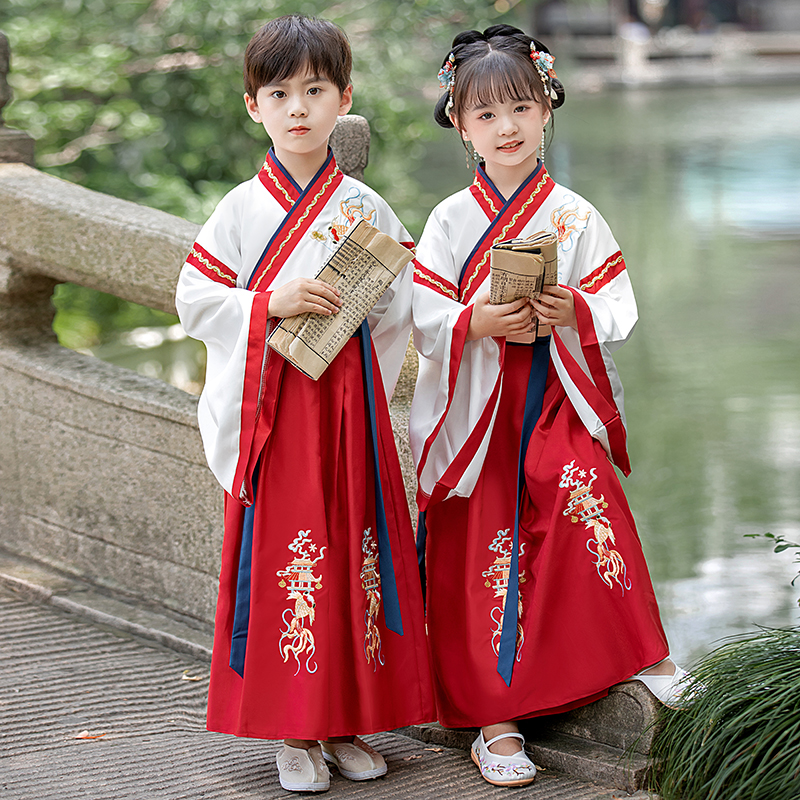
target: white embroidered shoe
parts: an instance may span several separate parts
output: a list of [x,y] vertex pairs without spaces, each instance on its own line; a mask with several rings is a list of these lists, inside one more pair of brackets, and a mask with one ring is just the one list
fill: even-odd
[[286,790],[302,792],[320,792],[327,791],[330,786],[330,774],[326,763],[319,745],[314,745],[308,750],[292,747],[284,744],[283,749],[278,751],[276,758],[281,786]]
[[[472,759],[479,768],[482,776],[489,783],[498,786],[521,786],[529,784],[534,780],[536,773],[536,768],[524,751],[524,736],[517,732],[508,732],[499,735],[485,742],[482,730],[472,746],[471,751]],[[505,738],[516,738],[520,740],[521,746],[520,752],[510,756],[496,754],[489,751],[488,747],[495,742]]]
[[688,684],[691,674],[674,664],[674,672],[670,675],[663,675],[647,673],[637,673],[625,682],[640,681],[661,703],[670,708],[678,708],[688,700]]
[[385,775],[387,771],[387,766],[383,757],[375,750],[356,736],[352,743],[343,743],[320,741],[322,753],[326,761],[335,765],[342,776],[354,781],[360,781],[372,779]]

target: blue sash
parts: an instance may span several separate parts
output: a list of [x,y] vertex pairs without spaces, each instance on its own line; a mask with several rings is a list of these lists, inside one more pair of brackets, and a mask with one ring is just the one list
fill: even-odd
[[[398,634],[403,635],[402,619],[397,589],[380,475],[380,455],[376,414],[370,331],[366,319],[356,334],[361,341],[365,393],[369,414],[375,489],[376,525],[379,559],[379,569],[385,620],[388,628]],[[252,557],[253,530],[257,497],[257,488],[260,457],[253,474],[253,503],[245,511],[242,532],[229,665],[236,673],[243,677],[250,614],[250,580]]]
[[[528,445],[542,409],[550,358],[549,354],[550,336],[535,340],[533,347],[532,359],[527,386],[518,460],[517,494],[512,553],[499,651],[497,670],[509,687],[516,655],[516,636],[518,620],[519,578],[519,526],[520,504],[525,483],[524,466]],[[425,556],[427,534],[426,519],[427,512],[420,512],[418,519],[416,546],[423,597],[426,593],[426,579]]]
[[528,447],[531,437],[542,410],[549,364],[549,354],[550,336],[535,340],[526,394],[518,462],[517,494],[511,563],[505,603],[497,669],[507,686],[510,686],[516,654],[516,644],[518,620],[519,580],[519,522],[522,493],[525,485],[524,465]]

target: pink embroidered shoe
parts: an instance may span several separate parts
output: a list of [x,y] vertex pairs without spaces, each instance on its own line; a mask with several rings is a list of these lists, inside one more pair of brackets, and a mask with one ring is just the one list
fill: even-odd
[[357,737],[350,743],[320,741],[321,749],[325,760],[335,765],[342,776],[354,781],[360,781],[372,779],[385,775],[387,771],[386,763],[381,754]]
[[314,745],[309,749],[297,748],[284,744],[283,749],[278,751],[276,758],[281,786],[286,790],[302,792],[320,792],[327,791],[330,786],[330,774],[319,745]]
[[[534,780],[536,773],[536,767],[524,752],[524,736],[517,732],[502,733],[486,742],[481,731],[472,746],[471,751],[472,759],[479,768],[482,776],[489,783],[498,786],[521,786],[529,784]],[[488,747],[495,742],[505,738],[516,738],[520,740],[521,746],[520,752],[510,756],[496,754],[489,751]]]
[[690,674],[675,664],[673,675],[664,675],[644,673],[637,673],[625,682],[640,681],[661,703],[670,708],[678,708],[685,704],[688,699],[688,684],[691,678]]

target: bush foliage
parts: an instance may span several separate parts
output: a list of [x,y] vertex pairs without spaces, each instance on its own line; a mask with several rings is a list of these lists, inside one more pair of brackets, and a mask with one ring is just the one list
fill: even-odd
[[727,642],[702,660],[692,671],[696,686],[703,687],[693,693],[693,701],[685,709],[665,710],[663,727],[656,737],[652,753],[654,759],[653,788],[666,800],[798,800],[800,794],[800,627],[763,631]]
[[488,0],[344,0],[332,4],[321,0],[227,0],[223,3],[195,0],[5,0],[0,25],[11,43],[14,100],[5,110],[6,122],[37,138],[37,166],[81,185],[158,208],[203,223],[226,190],[257,172],[268,145],[263,130],[246,116],[241,71],[244,48],[255,30],[267,19],[291,12],[322,16],[344,27],[354,51],[354,112],[368,118],[373,133],[372,160],[381,166],[369,174],[370,183],[389,200],[410,228],[418,228],[428,212],[420,209],[419,186],[408,176],[424,154],[424,142],[433,134],[432,105],[439,92],[436,72],[456,29],[485,26],[502,16]]
[[[487,26],[502,16],[488,0],[344,0],[332,3],[316,0],[128,0],[4,0],[0,23],[11,44],[13,101],[3,111],[6,123],[35,137],[37,167],[85,187],[164,210],[198,223],[204,222],[226,191],[257,172],[269,144],[262,128],[250,120],[243,105],[242,58],[248,39],[265,20],[291,12],[319,16],[335,21],[348,33],[354,51],[354,113],[367,117],[372,130],[371,161],[366,180],[387,199],[412,233],[418,235],[429,210],[439,198],[428,197],[412,176],[433,133],[432,106],[440,90],[435,75],[456,29]],[[100,344],[131,323],[156,325],[172,323],[175,319],[98,294],[82,287],[63,286],[54,299],[58,312],[54,327],[64,345],[81,348]]]

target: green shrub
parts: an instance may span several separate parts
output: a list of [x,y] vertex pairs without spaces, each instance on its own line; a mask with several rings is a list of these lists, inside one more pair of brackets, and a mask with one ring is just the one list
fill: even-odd
[[666,800],[798,800],[800,796],[800,628],[765,630],[729,641],[705,657],[692,671],[695,688],[690,705],[680,710],[665,709],[661,728],[656,737],[652,752],[654,760],[652,786]]

